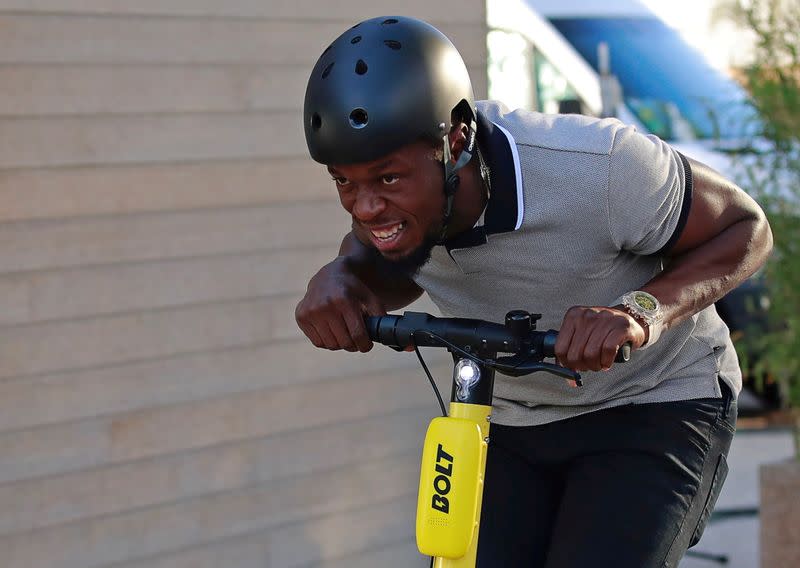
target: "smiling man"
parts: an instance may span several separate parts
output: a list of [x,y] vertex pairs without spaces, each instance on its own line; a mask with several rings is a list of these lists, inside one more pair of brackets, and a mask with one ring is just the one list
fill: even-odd
[[[362,318],[409,305],[425,290],[445,315],[500,321],[511,308],[543,313],[542,327],[561,328],[555,352],[563,365],[586,373],[582,390],[552,381],[497,376],[478,554],[480,567],[675,566],[688,547],[697,541],[726,475],[725,459],[733,435],[741,376],[728,332],[712,304],[757,270],[771,250],[771,233],[761,210],[744,192],[708,168],[681,155],[657,138],[643,135],[616,120],[513,111],[493,102],[475,102],[467,69],[455,48],[435,27],[411,18],[387,17],[365,21],[346,31],[322,54],[309,79],[304,110],[306,140],[313,159],[326,165],[353,225],[336,258],[313,277],[296,311],[297,323],[316,347],[365,352],[372,348]],[[635,353],[626,365],[612,365],[618,348],[629,341]]]

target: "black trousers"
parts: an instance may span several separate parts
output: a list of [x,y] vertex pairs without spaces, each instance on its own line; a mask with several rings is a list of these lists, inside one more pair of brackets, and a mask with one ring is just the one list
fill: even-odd
[[491,426],[477,564],[478,568],[587,568],[643,568],[676,566],[687,549],[699,540],[727,473],[726,458],[736,425],[736,402],[727,386],[723,385],[723,398],[622,406],[540,426],[527,427]]

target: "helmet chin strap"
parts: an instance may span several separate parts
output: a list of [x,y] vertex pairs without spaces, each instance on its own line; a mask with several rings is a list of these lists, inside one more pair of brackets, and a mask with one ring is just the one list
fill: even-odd
[[457,160],[453,163],[450,145],[449,133],[443,137],[443,162],[445,171],[444,190],[446,200],[442,224],[442,230],[439,239],[439,244],[443,244],[448,228],[453,216],[453,207],[454,197],[460,183],[460,178],[457,172],[466,165],[472,157],[475,150],[476,140],[476,122],[471,120],[470,124],[467,144],[460,154]]

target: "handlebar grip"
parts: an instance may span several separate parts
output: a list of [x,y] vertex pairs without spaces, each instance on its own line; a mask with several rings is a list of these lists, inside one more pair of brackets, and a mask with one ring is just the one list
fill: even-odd
[[379,325],[381,317],[379,316],[365,316],[364,320],[366,329],[370,340],[375,341],[377,340],[379,335],[378,330]]
[[615,362],[620,363],[628,362],[630,360],[631,352],[631,342],[627,342],[618,349],[615,359]]
[[365,323],[369,339],[375,342],[394,347],[398,347],[394,331],[397,323],[400,319],[400,316],[394,315],[386,315],[382,316],[369,316],[365,317]]
[[[555,346],[558,336],[558,332],[555,330],[550,330],[545,333],[542,342],[542,351],[545,357],[555,357]],[[627,363],[630,359],[632,346],[630,342],[627,342],[619,348],[615,357],[615,363]]]
[[490,350],[509,352],[518,352],[520,345],[520,338],[515,336],[505,325],[485,321],[462,318],[439,318],[426,313],[406,312],[401,316],[396,315],[370,316],[364,318],[368,334],[373,341],[392,347],[404,348],[412,345],[442,347],[440,337],[460,347],[479,344]]
[[558,337],[558,331],[552,329],[543,333],[542,337],[541,346],[541,350],[544,357],[553,358],[555,357],[555,345],[557,341]]

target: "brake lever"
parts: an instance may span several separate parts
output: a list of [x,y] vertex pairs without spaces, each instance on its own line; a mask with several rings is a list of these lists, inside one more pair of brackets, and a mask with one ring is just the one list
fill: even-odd
[[540,371],[546,372],[574,381],[578,387],[583,386],[582,379],[580,373],[559,365],[533,360],[517,355],[518,356],[506,357],[495,360],[492,366],[499,372],[508,376],[517,377]]

